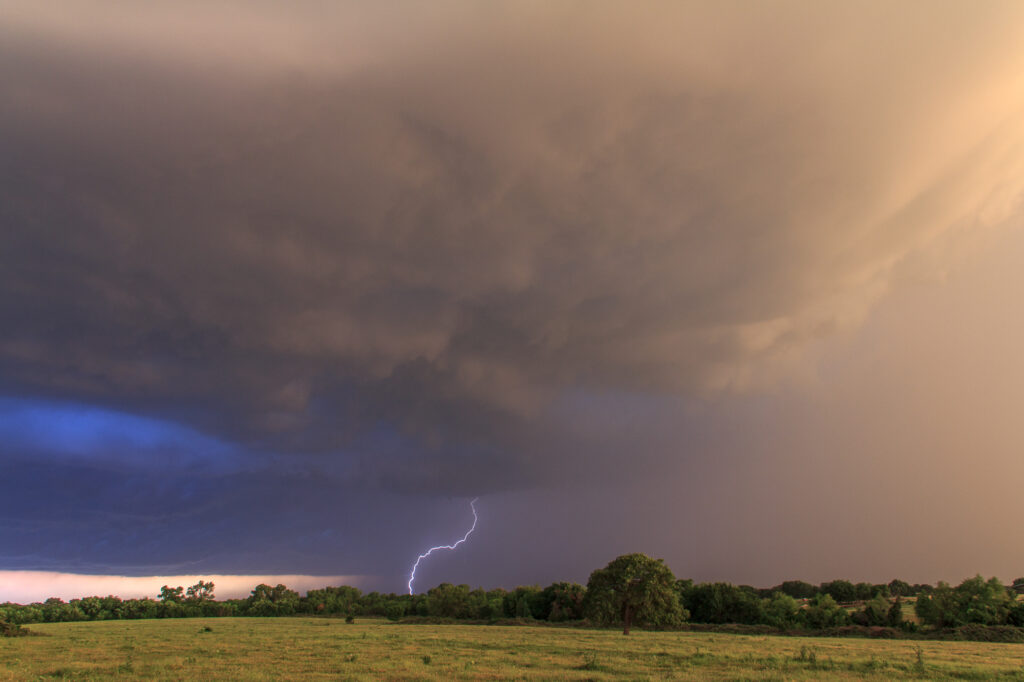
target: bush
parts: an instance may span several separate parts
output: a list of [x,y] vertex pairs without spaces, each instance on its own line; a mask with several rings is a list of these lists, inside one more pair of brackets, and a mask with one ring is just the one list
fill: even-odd
[[879,594],[865,603],[863,610],[854,614],[853,619],[856,624],[868,626],[882,626],[890,624],[890,616],[891,606],[886,598]]
[[1007,624],[1024,628],[1024,602],[1017,602],[1008,610],[1007,617]]
[[781,629],[793,628],[800,624],[801,617],[799,603],[793,596],[777,591],[770,600],[765,600],[764,607],[764,612],[767,623]]
[[972,624],[955,628],[952,632],[952,638],[957,640],[1008,643],[1024,643],[1024,629],[1011,626],[999,625],[984,625]]
[[897,596],[888,611],[887,615],[888,625],[891,627],[900,627],[903,623],[902,600],[900,596]]
[[841,627],[849,623],[849,617],[845,609],[839,606],[833,597],[828,594],[818,594],[810,603],[807,609],[803,611],[803,616],[809,628],[818,629]]
[[[757,596],[741,588],[728,583],[703,583],[686,590],[682,596],[684,606],[689,612],[690,620],[694,622],[714,623],[762,624],[766,622],[766,616],[762,600]],[[785,606],[780,603],[784,611]]]
[[891,639],[896,639],[901,637],[902,632],[898,629],[890,627],[876,626],[868,628],[868,636],[872,638]]
[[15,637],[26,636],[30,634],[30,631],[18,625],[0,620],[0,636],[5,637]]

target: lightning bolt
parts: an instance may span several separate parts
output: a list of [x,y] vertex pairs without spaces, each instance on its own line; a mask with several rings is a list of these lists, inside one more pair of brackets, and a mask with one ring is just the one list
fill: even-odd
[[416,571],[421,561],[429,556],[434,552],[440,550],[454,550],[461,544],[465,542],[475,529],[478,518],[475,504],[479,498],[474,498],[470,503],[474,519],[471,527],[462,538],[450,545],[445,545],[432,547],[424,553],[418,556],[412,568],[408,584],[409,595],[413,595],[413,582],[415,578]]

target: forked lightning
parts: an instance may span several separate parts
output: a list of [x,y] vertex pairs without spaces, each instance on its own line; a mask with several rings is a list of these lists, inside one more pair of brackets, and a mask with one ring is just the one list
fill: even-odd
[[412,568],[408,584],[409,595],[413,595],[413,582],[415,578],[416,571],[421,561],[434,552],[440,550],[454,550],[461,544],[465,542],[475,529],[478,517],[475,505],[479,498],[474,498],[470,503],[474,519],[471,528],[467,531],[463,537],[451,545],[445,545],[432,547],[424,553],[418,556]]

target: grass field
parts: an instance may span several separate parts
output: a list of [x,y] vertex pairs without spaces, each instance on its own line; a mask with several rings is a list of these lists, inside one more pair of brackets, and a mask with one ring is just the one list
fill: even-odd
[[215,679],[628,679],[1024,679],[1024,644],[807,638],[637,631],[627,638],[616,632],[559,628],[440,625],[403,625],[368,619],[347,624],[342,620],[303,618],[227,618],[37,624],[29,628],[46,636],[0,639],[0,681],[45,678],[96,679],[102,678]]

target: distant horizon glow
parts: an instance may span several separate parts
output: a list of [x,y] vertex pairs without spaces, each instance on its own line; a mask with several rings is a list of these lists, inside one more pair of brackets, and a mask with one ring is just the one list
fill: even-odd
[[369,576],[348,575],[319,576],[309,575],[209,575],[128,576],[83,574],[43,571],[0,571],[0,603],[9,602],[23,604],[41,602],[53,596],[67,601],[90,596],[117,596],[122,599],[157,598],[163,585],[188,587],[202,580],[214,583],[216,600],[245,598],[257,584],[284,585],[303,594],[309,590],[342,585],[360,588],[373,578]]

